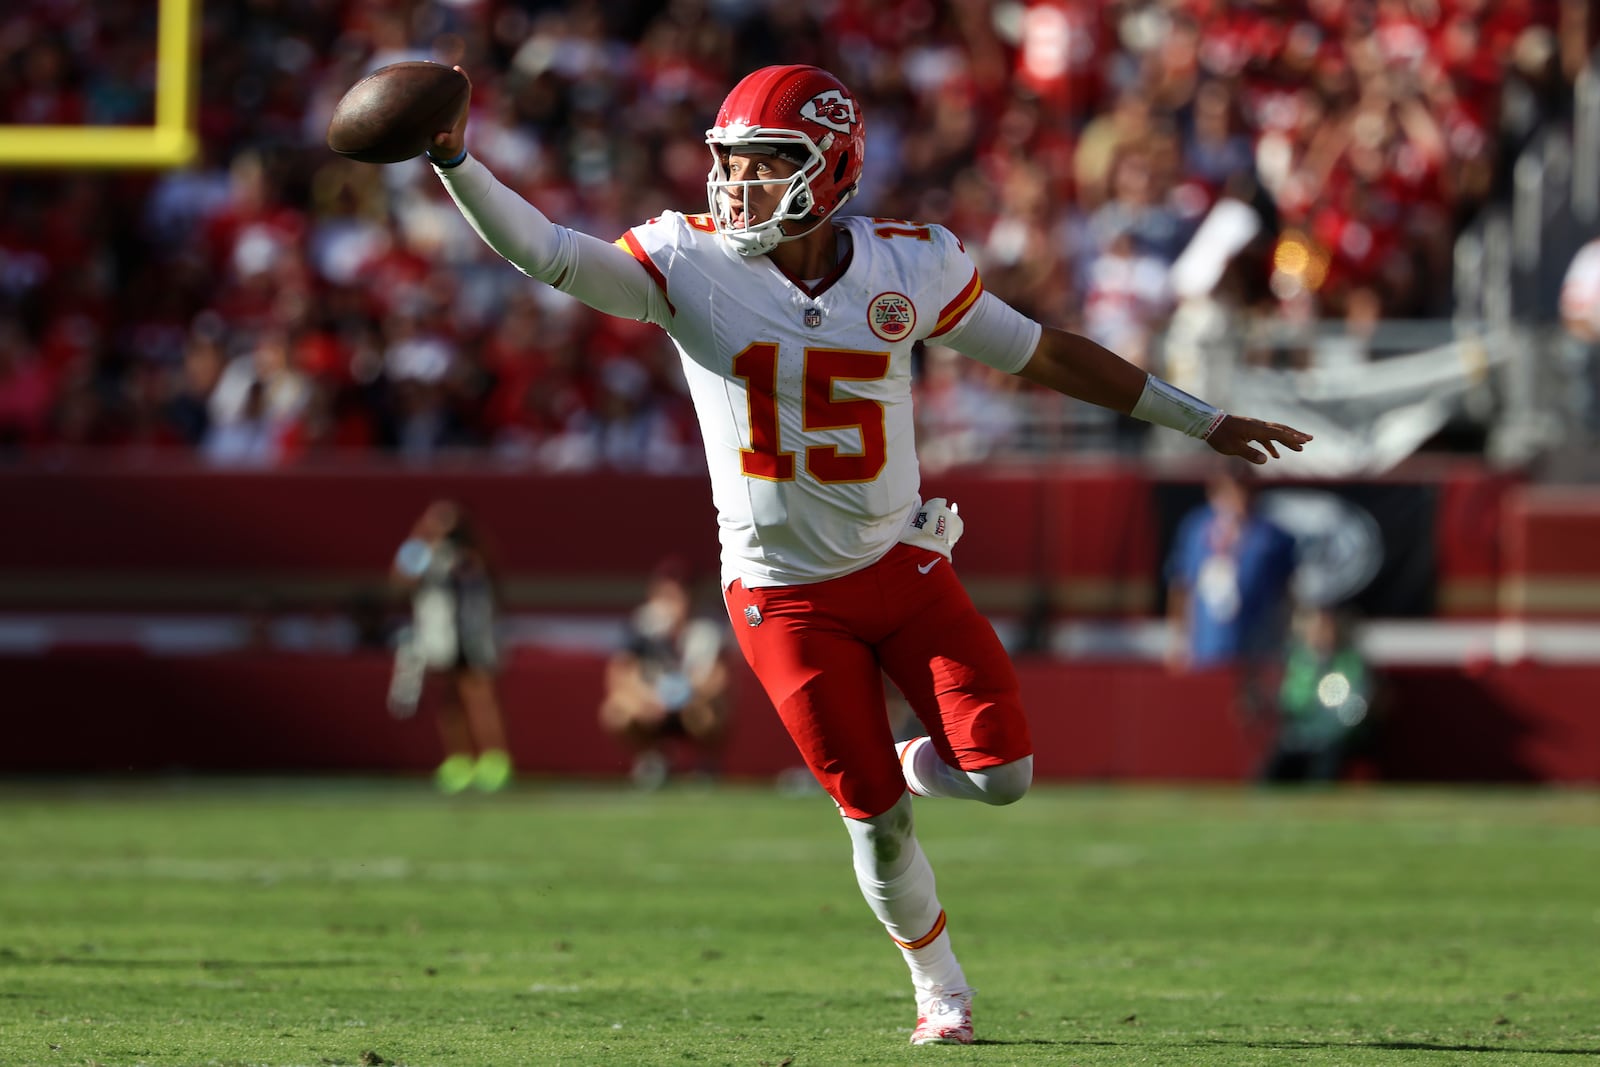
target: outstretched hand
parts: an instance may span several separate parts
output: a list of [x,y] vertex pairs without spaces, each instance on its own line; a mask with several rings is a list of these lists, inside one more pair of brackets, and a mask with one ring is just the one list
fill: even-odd
[[[1302,451],[1304,444],[1312,440],[1312,435],[1281,424],[1229,414],[1205,440],[1212,449],[1220,454],[1239,457],[1258,465],[1266,464],[1269,460],[1281,458],[1277,446],[1281,445],[1293,451]],[[1260,445],[1264,451],[1254,445]]]
[[461,73],[468,81],[468,93],[450,130],[436,132],[432,139],[431,155],[439,159],[450,160],[460,155],[465,145],[465,131],[470,107],[471,85],[470,78],[460,65],[455,65],[453,69]]

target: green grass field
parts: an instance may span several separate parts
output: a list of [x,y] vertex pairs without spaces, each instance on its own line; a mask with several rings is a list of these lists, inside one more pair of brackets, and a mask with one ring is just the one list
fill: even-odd
[[673,789],[654,795],[535,782],[499,797],[444,800],[417,782],[246,782],[0,785],[0,1065],[535,1065],[1156,1064],[1573,1064],[1600,1060],[1600,797],[1596,793],[1041,789],[1012,809],[922,800],[918,822],[977,1001],[978,1046],[909,1048],[914,1011],[903,963],[856,893],[845,836],[827,799],[755,788]]

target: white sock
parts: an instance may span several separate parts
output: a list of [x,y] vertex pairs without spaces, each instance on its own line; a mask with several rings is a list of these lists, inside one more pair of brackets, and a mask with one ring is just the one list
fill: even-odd
[[951,947],[948,931],[944,929],[945,917],[941,910],[936,925],[939,933],[921,948],[914,949],[903,943],[899,947],[911,973],[914,987],[919,996],[935,992],[946,994],[970,992],[962,969]]
[[917,768],[918,756],[925,752],[937,759],[937,754],[932,752],[931,739],[925,735],[905,741],[895,743],[895,749],[907,787],[914,796],[934,796],[930,784],[924,781]]
[[859,887],[868,905],[900,948],[919,994],[937,989],[960,992],[969,989],[945,928],[946,918],[937,898],[934,874],[915,836],[909,795],[884,814],[868,820],[844,819],[852,840],[854,865]]
[[906,784],[914,795],[975,800],[991,804],[1011,804],[1026,793],[1032,779],[1032,756],[977,771],[968,771],[949,765],[939,755],[928,736],[922,736],[895,745]]

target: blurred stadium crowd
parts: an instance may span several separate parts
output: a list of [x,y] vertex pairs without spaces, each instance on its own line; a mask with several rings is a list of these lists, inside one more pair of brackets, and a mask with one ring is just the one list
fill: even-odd
[[[946,224],[963,237],[991,289],[1034,316],[1084,331],[1135,361],[1147,361],[1181,297],[1170,270],[1220,196],[1250,204],[1263,225],[1217,284],[1239,308],[1295,320],[1449,316],[1453,238],[1488,202],[1507,196],[1509,163],[1542,123],[1563,118],[1594,33],[1583,0],[879,0],[673,0],[669,3],[515,0],[256,0],[203,4],[199,76],[202,158],[170,173],[0,171],[0,451],[36,454],[79,445],[191,451],[218,463],[272,465],[348,448],[427,458],[462,450],[559,469],[681,469],[701,461],[673,350],[658,330],[598,316],[512,271],[469,231],[422,161],[377,168],[338,159],[322,143],[333,102],[368,70],[405,58],[463,64],[475,82],[470,148],[555,220],[608,237],[665,209],[705,210],[706,130],[725,91],[746,71],[771,62],[810,62],[835,70],[862,98],[870,142],[864,189],[851,210]],[[147,124],[153,111],[154,0],[24,0],[0,13],[0,119],[20,138],[30,124]],[[1006,435],[1021,383],[936,349],[924,353],[918,405],[925,435]]]

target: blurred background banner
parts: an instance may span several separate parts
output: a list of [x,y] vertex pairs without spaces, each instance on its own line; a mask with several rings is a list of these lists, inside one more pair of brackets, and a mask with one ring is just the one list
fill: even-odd
[[[1437,617],[1440,597],[1439,539],[1461,537],[1464,531],[1439,523],[1437,487],[1432,483],[1325,480],[1293,487],[1264,486],[1259,495],[1259,508],[1295,538],[1300,556],[1294,582],[1296,597],[1306,603],[1352,603],[1368,618],[1419,619]],[[1161,481],[1152,484],[1158,558],[1168,557],[1178,524],[1204,497],[1203,487],[1193,482]]]
[[1234,380],[1234,406],[1241,410],[1275,412],[1275,418],[1315,434],[1318,447],[1295,463],[1296,474],[1332,477],[1385,474],[1432,440],[1452,421],[1471,422],[1491,400],[1490,376],[1503,371],[1517,353],[1532,343],[1529,337],[1503,332],[1497,335],[1451,342],[1432,348],[1371,361],[1356,352],[1339,352],[1336,346],[1320,365],[1302,370],[1242,369]]
[[[482,245],[422,161],[371,167],[335,156],[323,142],[334,102],[363,75],[397,60],[461,63],[473,78],[471,152],[555,220],[609,239],[664,210],[702,211],[715,105],[742,74],[767,63],[816,62],[858,92],[872,145],[855,211],[945,225],[960,236],[989,289],[1033,317],[1079,331],[1205,399],[1315,432],[1315,446],[1270,468],[1254,516],[1296,545],[1282,649],[1310,605],[1353,611],[1352,639],[1388,683],[1381,728],[1351,774],[1404,778],[1600,781],[1600,553],[1600,24],[1587,1],[1095,0],[587,3],[564,0],[260,0],[13,0],[0,13],[0,630],[0,705],[26,728],[0,745],[0,772],[304,769],[421,772],[438,756],[427,718],[395,722],[384,705],[408,603],[395,587],[395,552],[430,501],[468,510],[495,570],[504,726],[517,764],[551,773],[626,774],[627,755],[596,721],[606,666],[660,561],[675,557],[715,617],[715,518],[678,354],[654,327],[606,318],[523,276]],[[1183,518],[1205,502],[1215,467],[1197,442],[1033,387],[932,344],[916,351],[916,430],[926,495],[957,500],[968,525],[955,563],[1020,665],[1047,776],[1228,779],[1249,775],[1267,736],[1239,718],[1234,668],[1187,668],[1171,618],[1171,553]],[[755,686],[741,675],[723,764],[729,773],[776,774],[793,760]]]

